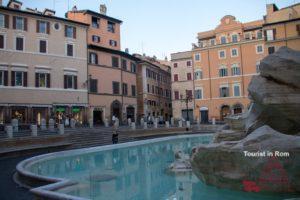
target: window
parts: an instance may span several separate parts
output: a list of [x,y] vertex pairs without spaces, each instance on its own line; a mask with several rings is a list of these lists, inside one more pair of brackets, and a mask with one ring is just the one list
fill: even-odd
[[195,59],[196,61],[200,61],[201,60],[201,56],[198,52],[198,54],[195,54]]
[[45,40],[40,40],[39,43],[39,52],[42,53],[47,53],[47,41]]
[[136,73],[137,68],[136,70],[136,64],[132,62],[131,63],[131,71],[132,73]]
[[27,72],[17,71],[12,71],[11,74],[11,84],[12,86],[16,86],[27,87]]
[[187,61],[187,66],[191,66],[191,61]]
[[226,44],[226,38],[227,37],[223,36],[220,38],[221,44]]
[[128,95],[128,85],[125,83],[123,83],[122,86],[122,94],[126,96]]
[[186,90],[186,97],[192,98],[193,92],[192,94],[192,90]]
[[219,71],[219,76],[222,77],[228,76],[228,72],[227,68],[220,68]]
[[229,97],[229,87],[227,86],[221,86],[220,89],[220,97]]
[[178,74],[174,74],[174,82],[178,81]]
[[156,93],[155,92],[155,87],[156,86],[152,85],[152,94]]
[[98,62],[98,55],[96,53],[90,52],[89,57],[89,62],[92,64],[96,64],[97,66]]
[[245,40],[250,40],[251,38],[251,34],[248,32],[244,34]]
[[238,41],[238,36],[239,35],[235,34],[231,36],[233,37],[231,38],[233,43],[239,42]]
[[191,73],[187,73],[187,80],[192,80],[192,78]]
[[256,73],[260,73],[260,61],[257,61],[256,64]]
[[176,68],[178,67],[178,63],[174,63],[173,65],[175,69]]
[[238,51],[235,47],[234,49],[231,49],[231,57],[237,57],[238,55]]
[[262,31],[260,30],[258,31],[257,32],[257,39],[262,39]]
[[48,73],[36,73],[35,76],[35,86],[38,87],[46,88],[50,88],[50,74]]
[[241,74],[240,69],[240,68],[237,64],[233,64],[231,68],[231,72],[232,76],[236,76]]
[[108,21],[107,24],[107,31],[113,33],[115,32],[115,23],[111,22]]
[[96,17],[92,17],[92,27],[95,28],[99,28],[99,23],[100,19]]
[[199,88],[195,90],[195,99],[202,99],[203,98],[202,87],[201,89]]
[[50,23],[48,22],[37,20],[37,33],[49,34],[50,32]]
[[174,91],[174,99],[177,100],[179,99],[179,92],[178,91]]
[[150,93],[150,86],[151,85],[147,84],[147,92]]
[[275,51],[275,47],[273,45],[272,47],[268,47],[268,52],[269,54],[273,54]]
[[131,87],[132,96],[136,96],[136,87],[137,86],[133,85]]
[[22,37],[16,37],[16,50],[19,51],[23,51],[24,49],[24,38]]
[[5,47],[5,36],[4,35],[0,35],[0,49],[4,49]]
[[117,45],[117,41],[113,40],[109,40],[109,45],[112,46],[116,47]]
[[215,39],[211,39],[210,42],[211,46],[214,46],[215,44]]
[[195,73],[195,80],[198,80],[203,78],[202,70],[197,70]]
[[95,35],[92,36],[92,41],[95,43],[100,43],[100,37]]
[[261,45],[257,45],[256,48],[256,53],[259,54],[263,53],[263,46]]
[[67,44],[66,46],[67,50],[67,56],[73,57],[74,53],[73,50],[73,46],[75,45],[71,44]]
[[226,58],[226,54],[225,50],[220,50],[219,53],[219,58],[222,59]]
[[204,46],[202,41],[199,41],[198,44],[201,49],[203,46]]
[[8,15],[0,14],[0,28],[9,28],[9,16]]
[[75,40],[76,36],[76,28],[71,26],[67,26],[66,24],[65,29],[65,37],[72,38],[74,38]]
[[23,17],[14,17],[15,23],[15,29],[20,30],[25,30],[25,26],[24,19]]
[[233,87],[233,93],[235,94],[233,94],[235,97],[239,97],[240,95],[240,85],[238,84],[234,84]]
[[300,35],[300,24],[297,24],[296,26],[296,30],[298,34],[299,37]]
[[118,82],[114,82],[112,83],[113,89],[113,94],[120,94],[120,83]]
[[89,89],[91,93],[98,93],[98,80],[96,79],[90,79],[90,83],[89,87],[90,85]]
[[127,71],[127,60],[123,59],[122,60],[122,69]]
[[112,56],[112,67],[114,67],[118,68],[119,66],[119,61],[118,57]]
[[0,73],[0,85],[3,86],[7,86],[8,84],[8,71],[5,71],[1,70]]
[[271,30],[266,30],[265,32],[266,36],[266,40],[269,41],[275,40],[276,29],[269,29]]
[[64,75],[64,88],[67,89],[77,89],[77,76],[75,75]]

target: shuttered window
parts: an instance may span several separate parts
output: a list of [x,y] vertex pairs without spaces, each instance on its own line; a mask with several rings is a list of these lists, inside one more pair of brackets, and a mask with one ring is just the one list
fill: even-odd
[[43,21],[37,20],[37,24],[36,29],[37,29],[36,31],[37,33],[50,34],[50,22]]
[[66,46],[67,50],[67,56],[73,57],[74,55],[74,51],[73,44],[67,44],[67,48]]
[[15,41],[16,45],[16,50],[21,51],[25,50],[24,49],[24,38],[22,37],[16,37],[16,43]]
[[119,61],[118,57],[112,56],[112,67],[119,67]]
[[35,86],[38,87],[46,88],[50,88],[50,74],[48,73],[36,73],[35,76]]
[[23,87],[21,86],[26,87],[27,87],[27,72],[16,71],[12,71],[11,74],[11,86],[18,86]]
[[65,25],[65,37],[76,39],[76,27]]
[[4,42],[5,38],[4,40],[4,35],[0,35],[0,49],[4,49],[4,45],[5,46],[4,44],[5,40]]
[[112,85],[113,89],[112,87],[113,91],[113,94],[120,94],[120,83],[118,82],[112,82]]
[[64,88],[67,89],[77,89],[77,76],[75,75],[64,75]]
[[98,80],[96,79],[90,79],[90,92],[93,93],[98,93],[98,86],[97,88],[98,84]]
[[8,86],[8,71],[2,70],[0,72],[0,85],[3,86]]
[[47,53],[47,41],[45,40],[40,40],[39,43],[39,52],[42,53]]

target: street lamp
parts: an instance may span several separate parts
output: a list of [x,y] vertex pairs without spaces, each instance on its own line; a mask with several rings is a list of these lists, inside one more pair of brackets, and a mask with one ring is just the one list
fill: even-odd
[[[186,120],[186,122],[190,120],[189,118],[189,114],[188,103],[191,102],[192,102],[192,94],[187,91],[189,90],[186,90],[186,96],[184,99],[182,94],[181,96],[180,94],[180,100],[183,102],[185,102],[186,106],[187,115]],[[187,125],[186,127],[186,131],[189,131],[189,129]]]

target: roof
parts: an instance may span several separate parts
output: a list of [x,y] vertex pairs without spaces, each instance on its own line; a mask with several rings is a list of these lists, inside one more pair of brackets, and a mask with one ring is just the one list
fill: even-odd
[[88,45],[88,49],[99,51],[101,51],[114,54],[122,56],[135,61],[140,61],[140,59],[139,59],[134,56],[133,56],[130,54],[123,51],[116,50],[108,48],[95,45]]
[[89,26],[89,24],[84,23],[71,20],[68,19],[55,16],[45,15],[41,13],[36,13],[28,11],[15,9],[9,8],[4,6],[0,6],[0,10],[4,10],[17,13],[25,14],[34,16],[39,17],[51,19],[58,20],[70,23],[86,26]]
[[91,10],[79,10],[75,11],[68,11],[71,13],[81,13],[88,14],[99,17],[99,18],[103,18],[116,23],[122,23],[122,21],[118,19],[102,14]]

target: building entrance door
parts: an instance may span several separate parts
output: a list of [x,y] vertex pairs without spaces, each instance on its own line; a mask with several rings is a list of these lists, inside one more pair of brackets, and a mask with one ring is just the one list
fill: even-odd
[[103,117],[102,119],[103,111],[101,110],[94,110],[93,113],[93,123],[96,125],[102,125],[103,123]]
[[220,116],[221,121],[223,121],[226,116],[230,114],[230,107],[228,105],[224,105],[221,107]]
[[121,103],[117,100],[116,99],[113,103],[112,101],[111,108],[111,117],[113,116],[117,117],[120,121],[122,121],[121,116],[121,109],[122,111],[121,107]]
[[130,118],[132,122],[135,122],[135,108],[132,106],[128,106],[126,109],[127,119],[129,119]]

